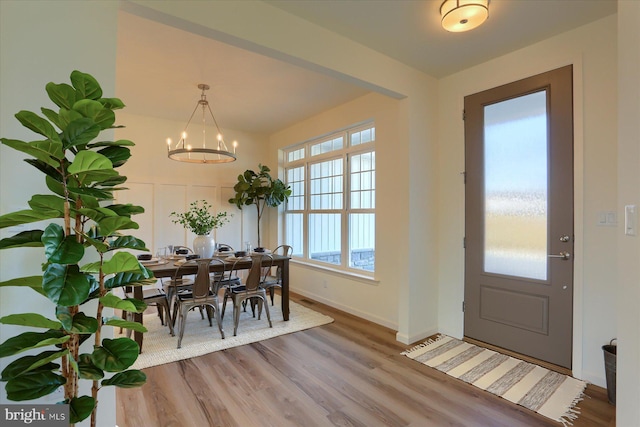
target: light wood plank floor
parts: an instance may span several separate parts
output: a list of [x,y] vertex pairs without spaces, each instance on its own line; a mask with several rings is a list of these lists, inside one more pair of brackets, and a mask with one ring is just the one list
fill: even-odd
[[[336,320],[331,324],[296,333],[187,360],[145,369],[148,379],[143,388],[117,389],[117,422],[120,427],[250,426],[364,426],[472,426],[487,427],[562,426],[541,416],[400,355],[401,351],[408,347],[397,342],[393,331],[296,295],[291,295],[294,301],[331,316]],[[615,426],[615,407],[607,402],[606,390],[590,385],[586,392],[587,396],[580,404],[581,414],[573,427]]]

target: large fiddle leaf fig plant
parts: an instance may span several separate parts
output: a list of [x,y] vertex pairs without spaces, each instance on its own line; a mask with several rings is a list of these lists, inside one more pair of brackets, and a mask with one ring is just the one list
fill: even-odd
[[246,170],[243,174],[238,176],[238,181],[234,186],[235,196],[229,200],[229,203],[234,204],[240,209],[244,206],[255,205],[257,210],[257,221],[258,247],[261,247],[261,241],[260,224],[262,216],[266,207],[276,207],[287,200],[293,191],[279,179],[273,179],[269,173],[270,169],[268,166],[259,164],[258,172],[251,170]]
[[[44,222],[46,228],[28,230],[0,240],[0,250],[29,247],[42,249],[46,258],[41,275],[15,278],[0,282],[0,286],[18,286],[22,302],[28,304],[34,292],[51,301],[50,313],[9,314],[0,318],[0,323],[23,326],[33,329],[9,338],[0,344],[0,357],[16,356],[26,351],[30,354],[14,359],[1,373],[8,399],[18,401],[38,399],[64,387],[64,403],[69,404],[71,425],[91,416],[91,425],[96,426],[98,390],[105,386],[136,387],[147,381],[144,372],[127,369],[137,360],[139,345],[129,338],[101,338],[104,327],[122,327],[145,332],[142,324],[105,316],[105,307],[140,313],[146,308],[144,302],[131,299],[121,299],[111,291],[124,286],[139,286],[154,282],[153,275],[128,250],[146,250],[144,242],[124,232],[139,227],[130,217],[144,211],[141,207],[125,204],[113,204],[114,194],[127,179],[116,171],[131,155],[128,147],[135,145],[129,140],[108,141],[97,139],[102,131],[115,128],[115,111],[125,106],[118,98],[104,98],[99,83],[89,74],[73,70],[70,84],[47,83],[46,92],[58,109],[41,108],[41,115],[28,111],[20,111],[15,116],[23,126],[38,134],[38,139],[29,142],[1,137],[1,143],[29,156],[24,161],[43,174],[49,193],[32,195],[27,209],[0,216],[0,229]],[[79,380],[91,381],[91,395],[79,395]],[[81,347],[87,339],[93,342]]]

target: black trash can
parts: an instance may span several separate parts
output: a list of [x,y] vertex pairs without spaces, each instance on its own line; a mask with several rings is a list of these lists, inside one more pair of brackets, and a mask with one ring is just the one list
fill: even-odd
[[606,380],[608,399],[609,402],[614,405],[616,404],[616,368],[617,346],[613,343],[616,339],[610,341],[609,345],[602,346],[604,354],[605,368]]

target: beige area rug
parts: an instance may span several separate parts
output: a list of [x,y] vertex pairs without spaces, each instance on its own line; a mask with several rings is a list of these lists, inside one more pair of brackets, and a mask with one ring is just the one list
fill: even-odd
[[570,425],[578,416],[579,412],[575,406],[582,398],[586,383],[576,379],[521,360],[440,334],[435,340],[430,340],[402,353],[410,358],[524,407],[565,425]]
[[189,312],[186,325],[181,348],[177,349],[178,332],[176,324],[176,336],[172,337],[169,333],[168,327],[161,325],[159,317],[155,313],[144,315],[143,323],[149,331],[144,334],[143,351],[139,356],[132,368],[141,369],[194,357],[299,331],[334,322],[332,318],[290,301],[290,320],[285,322],[283,319],[279,297],[276,293],[275,305],[269,307],[273,328],[269,327],[264,311],[260,320],[252,317],[250,309],[241,313],[237,336],[233,337],[233,313],[231,301],[228,304],[223,321],[223,329],[226,337],[222,340],[215,319],[211,328],[207,318],[203,319],[197,310]]

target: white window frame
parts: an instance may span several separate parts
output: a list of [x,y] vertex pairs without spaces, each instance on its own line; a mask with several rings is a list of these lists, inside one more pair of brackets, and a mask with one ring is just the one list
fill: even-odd
[[[302,214],[302,251],[298,248],[294,248],[294,259],[322,268],[344,271],[353,274],[373,278],[375,273],[375,260],[372,270],[349,266],[351,257],[349,221],[350,215],[355,213],[362,214],[371,213],[375,215],[376,207],[351,209],[351,173],[350,160],[352,156],[370,152],[375,153],[375,137],[373,141],[351,146],[350,136],[354,133],[369,129],[373,129],[375,135],[375,122],[366,122],[310,140],[284,148],[283,153],[285,182],[288,183],[288,171],[295,168],[304,167],[304,208],[293,210],[286,202],[284,207],[283,216],[285,242],[291,242],[290,236],[287,236],[287,214]],[[343,158],[342,209],[310,209],[311,189],[310,171],[311,165],[339,158]],[[313,259],[310,258],[309,225],[309,216],[316,213],[327,214],[333,214],[337,213],[341,215],[341,229],[340,246],[341,260],[340,264],[336,264]],[[320,143],[334,139],[340,136],[343,137],[344,144],[342,149],[327,152],[311,156],[311,147]],[[301,149],[304,148],[304,154],[303,158],[290,161],[288,154]],[[374,195],[376,186],[374,181],[373,187]],[[375,235],[373,236],[375,255]]]

